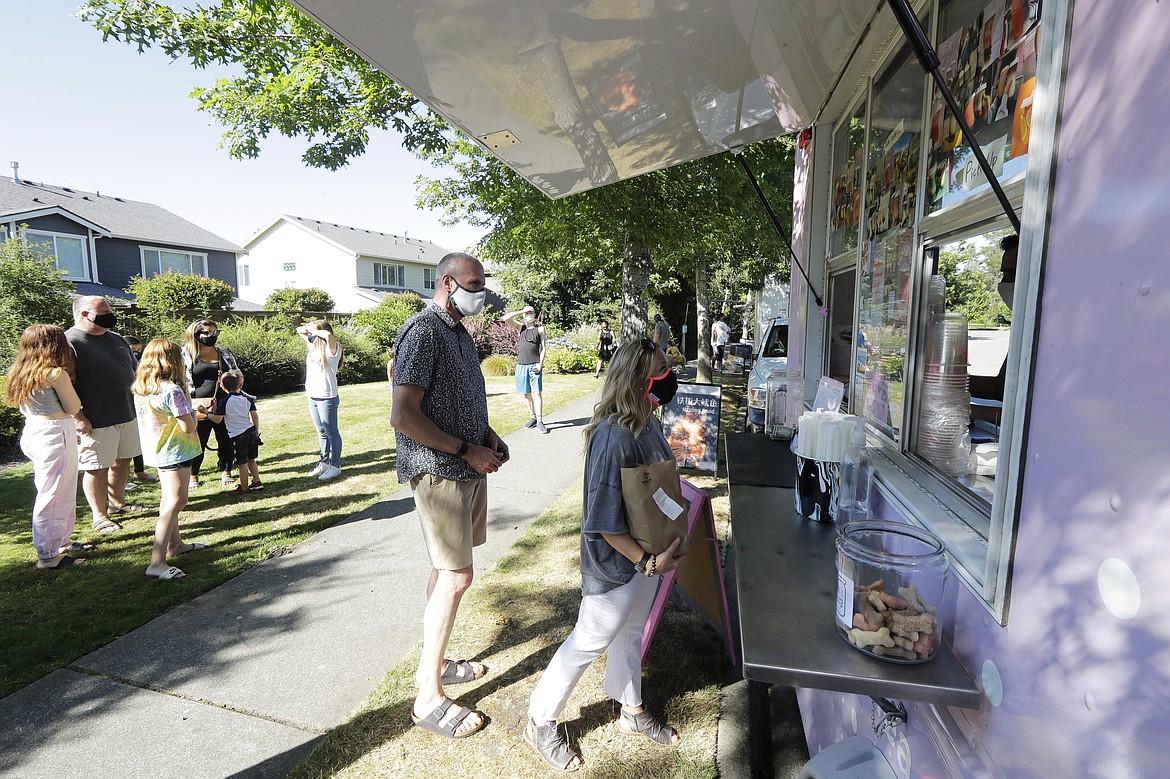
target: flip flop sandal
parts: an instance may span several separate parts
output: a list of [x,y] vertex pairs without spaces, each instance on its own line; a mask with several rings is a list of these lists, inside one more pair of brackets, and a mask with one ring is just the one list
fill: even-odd
[[447,666],[440,676],[440,680],[443,685],[454,685],[473,681],[483,677],[488,669],[482,665],[479,673],[475,673],[475,668],[468,660],[447,660]]
[[80,565],[85,562],[85,558],[76,558],[69,555],[63,555],[56,565],[52,566],[38,566],[36,570],[53,571]]
[[449,709],[455,702],[449,698],[445,698],[443,702],[433,710],[425,717],[420,718],[414,712],[412,707],[411,718],[413,724],[438,735],[453,739],[460,739],[468,737],[482,730],[486,725],[486,717],[480,712],[474,712],[480,714],[481,720],[479,726],[473,729],[461,732],[458,730],[461,723],[476,710],[464,707],[461,713],[455,715],[445,724],[441,724]]
[[120,507],[110,506],[110,512],[120,515],[125,515],[141,513],[147,511],[147,507],[135,504],[126,504]]
[[120,531],[123,529],[121,525],[111,519],[107,518],[97,522],[92,523],[92,528],[93,532],[104,533]]
[[145,578],[149,580],[167,581],[186,577],[185,572],[175,566],[171,566],[164,572],[160,574],[145,574]]
[[191,542],[188,549],[178,552],[168,554],[170,557],[183,555],[192,552],[198,551],[209,548],[210,544],[198,542]]
[[60,549],[61,554],[77,554],[95,551],[97,545],[79,542],[74,542],[67,547]]
[[544,761],[553,769],[563,772],[576,772],[584,763],[580,762],[575,766],[571,765],[573,758],[581,758],[569,745],[566,739],[557,728],[556,723],[539,725],[529,722],[523,733],[523,740],[534,748]]
[[649,712],[645,711],[636,714],[629,712],[623,707],[620,714],[619,723],[619,729],[627,735],[645,737],[659,744],[667,746],[676,746],[673,738],[678,732],[672,727],[664,725],[654,718]]

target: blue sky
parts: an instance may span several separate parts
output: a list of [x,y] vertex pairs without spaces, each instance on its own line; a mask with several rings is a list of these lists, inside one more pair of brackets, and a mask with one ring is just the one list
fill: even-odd
[[429,240],[449,250],[467,248],[482,236],[481,230],[464,225],[442,226],[439,214],[415,208],[415,177],[436,175],[436,169],[405,152],[394,134],[380,133],[372,139],[369,152],[339,172],[310,169],[300,161],[305,143],[274,135],[264,143],[259,159],[236,161],[219,148],[221,129],[187,96],[195,86],[208,86],[225,71],[199,71],[183,60],[173,62],[157,49],[138,54],[136,48],[112,41],[104,43],[96,30],[73,16],[82,0],[4,0],[4,41],[0,49],[0,68],[6,87],[0,130],[0,175],[12,176],[10,161],[18,161],[24,179],[154,203],[239,244],[280,212]]

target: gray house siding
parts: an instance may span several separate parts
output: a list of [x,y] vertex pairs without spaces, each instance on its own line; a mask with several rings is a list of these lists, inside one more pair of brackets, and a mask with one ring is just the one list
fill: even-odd
[[[18,219],[14,220],[18,230],[21,224],[27,224],[30,230],[52,232],[79,236],[84,237],[88,235],[88,230],[76,222],[58,214],[53,214],[30,219]],[[8,223],[8,217],[4,221]]]
[[235,255],[229,252],[219,251],[204,251],[182,247],[175,247],[159,242],[151,242],[145,243],[115,238],[100,238],[96,240],[99,274],[102,285],[125,289],[132,277],[142,275],[142,260],[141,249],[143,245],[163,249],[172,249],[177,252],[207,254],[208,260],[208,275],[226,282],[236,291]]

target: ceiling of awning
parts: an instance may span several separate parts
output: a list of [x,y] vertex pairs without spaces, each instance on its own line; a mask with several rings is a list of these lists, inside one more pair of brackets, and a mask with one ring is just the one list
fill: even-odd
[[871,25],[881,0],[584,0],[291,0],[326,29],[554,199],[807,127],[825,104],[856,50],[878,37],[873,32],[892,23]]

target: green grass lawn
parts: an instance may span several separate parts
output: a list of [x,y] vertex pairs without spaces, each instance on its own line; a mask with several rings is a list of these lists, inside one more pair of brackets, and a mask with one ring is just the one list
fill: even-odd
[[[37,571],[31,538],[30,513],[34,497],[31,464],[25,463],[0,471],[0,648],[0,698],[155,618],[178,603],[194,598],[266,559],[361,510],[400,488],[395,472],[394,434],[389,424],[391,401],[387,383],[341,387],[339,422],[343,440],[343,477],[322,483],[304,476],[317,460],[317,440],[302,393],[279,396],[258,401],[264,444],[260,451],[260,474],[268,489],[242,497],[226,495],[219,485],[212,451],[204,465],[204,485],[193,494],[179,521],[185,540],[211,543],[211,548],[174,559],[189,576],[172,582],[148,582],[143,575],[149,559],[159,497],[158,485],[152,482],[126,495],[130,501],[151,507],[145,514],[120,520],[124,530],[109,534],[91,533],[89,509],[79,489],[76,539],[99,544],[84,565],[58,571]],[[528,419],[523,397],[515,395],[512,377],[487,378],[491,424],[501,435],[514,431]],[[548,412],[601,387],[591,374],[548,376],[544,396]]]
[[[481,681],[457,687],[459,701],[483,710],[491,720],[488,727],[467,742],[441,739],[408,725],[419,649],[392,668],[348,722],[332,730],[304,763],[291,774],[292,779],[313,779],[336,776],[355,779],[391,776],[444,779],[455,775],[505,779],[549,776],[553,773],[521,738],[531,691],[556,650],[572,629],[580,602],[579,544],[580,483],[562,496],[467,593],[459,611],[447,656],[473,658],[487,665],[490,673]],[[667,607],[643,669],[645,704],[678,728],[683,739],[678,749],[663,748],[622,734],[603,686],[604,659],[593,664],[582,678],[561,717],[572,744],[586,761],[579,777],[706,779],[717,776],[716,755],[722,666],[721,639],[703,619],[689,610]],[[722,455],[717,475],[684,474],[685,478],[711,496],[718,537],[726,539],[730,507]],[[723,389],[722,432],[736,432],[747,382],[743,376],[716,376]]]

